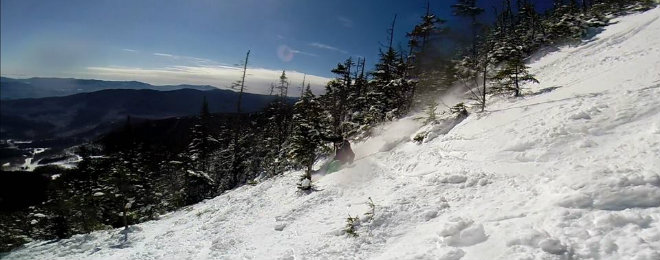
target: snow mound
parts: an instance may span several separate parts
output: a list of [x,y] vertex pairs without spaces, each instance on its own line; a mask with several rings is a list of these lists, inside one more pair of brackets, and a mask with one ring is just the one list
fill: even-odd
[[487,239],[484,229],[483,225],[477,224],[470,220],[465,220],[458,218],[459,219],[454,219],[444,225],[446,226],[438,234],[443,237],[443,240],[447,245],[456,247],[467,246],[471,246],[482,242]]

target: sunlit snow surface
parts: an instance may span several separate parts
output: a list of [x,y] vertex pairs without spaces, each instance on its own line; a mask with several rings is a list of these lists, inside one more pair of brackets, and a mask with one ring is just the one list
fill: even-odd
[[[8,255],[5,259],[446,259],[613,259],[660,259],[660,19],[660,8],[648,12],[623,17],[589,42],[576,47],[566,47],[537,59],[531,66],[541,84],[526,86],[531,94],[519,99],[495,99],[485,113],[474,113],[450,132],[420,145],[409,140],[421,125],[411,117],[390,124],[380,135],[355,146],[358,160],[353,167],[328,175],[315,177],[316,192],[301,194],[295,189],[300,172],[294,172],[251,186],[245,186],[215,198],[133,227],[125,244],[119,229],[74,236],[67,240],[34,242]],[[356,238],[343,234],[348,214],[363,218]],[[369,196],[375,204],[375,217],[371,220],[365,217]],[[559,87],[552,91],[540,93],[543,88]]]

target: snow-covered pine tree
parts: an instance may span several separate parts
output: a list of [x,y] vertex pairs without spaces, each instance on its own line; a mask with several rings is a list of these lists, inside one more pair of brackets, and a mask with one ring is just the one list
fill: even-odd
[[581,8],[576,1],[570,1],[556,0],[550,14],[545,20],[545,25],[549,40],[553,43],[575,42],[586,36],[593,34],[593,28],[605,26],[609,23],[609,16],[614,13],[625,10],[630,10],[627,8],[644,1],[631,0],[615,1],[601,1],[589,5],[583,4]]
[[197,171],[202,171],[209,175],[210,163],[210,155],[213,150],[217,148],[219,141],[211,134],[211,117],[206,96],[203,99],[200,115],[196,120],[197,121],[192,130],[192,139],[188,147],[188,151],[190,158],[192,168]]
[[76,170],[78,171],[77,178],[73,178],[68,182],[72,184],[71,189],[72,194],[66,199],[75,204],[74,208],[77,212],[71,215],[71,221],[77,223],[74,228],[84,232],[90,232],[97,229],[102,226],[102,217],[99,213],[101,205],[98,204],[98,198],[94,195],[99,189],[102,172],[97,169],[96,164],[92,161],[90,148],[84,145],[78,148],[79,155],[81,156],[82,160],[77,166]]
[[388,30],[389,34],[388,36],[389,44],[386,51],[380,50],[379,60],[375,65],[375,71],[371,72],[372,78],[369,82],[370,90],[367,94],[367,103],[370,107],[368,114],[368,120],[373,123],[378,122],[405,114],[405,110],[409,107],[409,103],[412,91],[415,81],[410,78],[409,71],[409,65],[405,56],[401,51],[397,51],[393,48],[394,26],[396,22],[396,15],[393,20],[392,24]]
[[617,16],[628,12],[643,11],[648,10],[658,5],[657,1],[651,0],[596,0],[591,2],[588,6],[589,10],[593,13],[597,13],[605,17],[615,15],[613,16]]
[[199,117],[195,118],[196,122],[192,130],[192,137],[190,142],[180,159],[183,173],[186,177],[186,203],[193,203],[211,195],[216,188],[217,184],[215,180],[219,174],[217,171],[213,161],[217,159],[213,155],[217,149],[219,149],[220,143],[217,139],[211,132],[211,116],[206,98],[204,98],[202,104]]
[[429,45],[432,40],[437,37],[438,34],[445,30],[441,26],[447,21],[437,18],[435,14],[431,13],[430,7],[430,3],[431,2],[427,1],[426,14],[422,16],[419,24],[415,25],[412,31],[406,34],[408,38],[409,54],[410,58],[416,58],[421,54],[423,54]]
[[291,105],[282,98],[278,98],[265,108],[262,114],[264,118],[262,129],[260,133],[263,145],[263,167],[268,176],[272,176],[280,174],[286,169],[286,154],[283,152],[291,132],[290,126],[291,126],[292,109]]
[[182,162],[175,157],[170,160],[163,161],[159,165],[158,171],[161,175],[157,183],[159,194],[156,194],[159,200],[159,203],[164,210],[167,211],[181,207],[186,205],[186,177],[181,168]]
[[[238,134],[238,140],[231,143],[230,147],[234,157],[231,166],[231,177],[227,183],[229,184],[223,190],[231,189],[246,183],[249,180],[253,179],[259,173],[256,171],[250,171],[255,163],[256,152],[252,149],[244,149],[247,147],[253,147],[256,143],[255,136],[250,124],[251,119],[247,117],[240,122],[245,123],[241,128],[242,132]],[[238,153],[236,153],[235,144],[242,148],[238,149]]]
[[551,40],[556,43],[562,43],[566,41],[573,41],[581,38],[586,32],[587,26],[582,18],[582,13],[574,0],[567,3],[564,1],[558,0],[560,1],[555,1],[551,16],[547,21],[546,25]]
[[535,6],[531,0],[521,0],[517,1],[518,8],[517,6],[518,13],[516,19],[516,23],[513,29],[513,33],[518,40],[517,43],[523,53],[530,54],[535,50],[546,43],[547,39],[545,35],[545,28],[542,22],[542,18],[536,10]]
[[479,25],[477,21],[477,17],[484,12],[484,9],[478,7],[475,0],[458,0],[457,3],[451,6],[454,10],[454,15],[458,16],[469,17],[471,20],[472,33],[472,37],[471,41],[472,45],[471,51],[473,56],[477,56],[477,37],[479,33]]
[[464,55],[461,59],[454,61],[454,70],[456,82],[460,83],[468,94],[468,98],[473,100],[481,107],[481,111],[484,111],[487,103],[488,83],[491,79],[490,74],[497,61],[494,57],[494,46],[497,41],[494,37],[493,30],[489,28],[485,28],[486,33],[479,40],[477,47],[477,55],[473,56],[469,54]]
[[[471,22],[470,25],[472,32],[472,36],[470,40],[470,48],[456,64],[456,78],[464,85],[471,95],[470,97],[478,102],[482,109],[485,109],[486,99],[485,93],[486,79],[485,75],[487,71],[489,59],[489,48],[482,48],[489,45],[480,45],[484,40],[479,38],[482,25],[477,22],[477,17],[483,13],[484,9],[477,6],[477,0],[458,0],[456,4],[450,5],[453,9],[453,14],[456,16],[469,18]],[[483,78],[483,83],[482,88],[479,87],[480,73]]]
[[521,96],[521,89],[520,85],[525,82],[532,82],[539,83],[537,79],[535,79],[533,75],[529,73],[528,68],[525,64],[521,56],[514,56],[509,58],[505,63],[502,69],[501,68],[493,78],[498,81],[497,85],[493,87],[493,90],[498,93],[508,93],[512,92],[515,97]]
[[[428,93],[432,91],[441,91],[437,85],[443,85],[438,83],[444,81],[443,77],[445,73],[442,73],[448,64],[441,53],[441,49],[438,45],[442,34],[447,30],[444,26],[446,21],[439,18],[431,12],[430,2],[427,0],[426,13],[422,16],[419,24],[415,25],[412,31],[406,34],[409,49],[406,63],[408,64],[408,74],[411,78],[415,78],[417,83],[410,91],[410,107],[414,103],[425,103],[426,101],[416,96],[419,92]],[[447,87],[452,84],[446,84]]]
[[[223,123],[216,126],[215,135],[219,143],[215,149],[213,149],[210,155],[210,170],[213,174],[207,177],[212,178],[214,184],[212,188],[208,185],[204,185],[203,187],[209,187],[210,191],[209,192],[210,195],[218,194],[224,190],[233,188],[231,183],[234,176],[232,165],[235,161],[234,156],[234,151],[233,147],[234,143],[234,129],[232,125],[233,121],[231,117],[228,116],[224,118]],[[200,184],[205,182],[198,180],[201,175],[191,175],[189,171],[186,176],[190,177],[185,181],[189,184]],[[206,183],[211,183],[207,179]]]
[[332,116],[332,129],[335,136],[342,136],[345,131],[342,127],[347,118],[350,113],[349,109],[350,107],[347,103],[349,95],[349,91],[352,90],[353,80],[351,75],[353,67],[355,64],[350,57],[342,63],[338,63],[336,67],[331,70],[336,76],[335,78],[326,84],[326,91],[320,98],[323,106]]
[[345,136],[354,136],[364,131],[367,126],[365,121],[365,117],[368,111],[367,97],[368,85],[368,80],[365,71],[365,66],[366,60],[363,58],[358,58],[353,75],[353,85],[349,91],[347,98],[347,117],[342,126]]
[[286,93],[288,93],[289,82],[284,70],[279,79],[279,84],[275,87],[279,90],[279,94],[274,101],[267,105],[259,116],[257,133],[260,137],[260,144],[256,149],[252,149],[252,153],[262,155],[251,163],[256,168],[255,162],[263,169],[253,169],[257,172],[265,172],[267,176],[274,176],[282,173],[287,168],[285,148],[291,132],[292,106],[287,101]]
[[395,72],[398,65],[400,55],[396,52],[394,48],[390,47],[384,52],[380,52],[379,62],[375,66],[375,71],[371,72],[372,79],[370,82],[371,90],[369,102],[372,107],[380,107],[381,109],[378,121],[379,122],[384,120],[387,113],[397,108],[398,92],[394,84],[392,84],[396,77]]
[[294,113],[293,118],[294,126],[290,142],[290,147],[289,154],[292,161],[297,165],[305,169],[305,174],[301,180],[300,189],[310,189],[309,182],[310,184],[313,165],[323,148],[322,147],[324,143],[323,136],[327,134],[331,117],[326,112],[308,87],[299,101],[294,106]]
[[279,78],[279,84],[276,88],[279,90],[279,94],[280,98],[286,98],[288,95],[288,91],[289,83],[290,85],[287,75],[286,77],[286,73],[283,69],[281,76]]
[[111,170],[111,177],[114,188],[109,192],[115,196],[115,205],[116,213],[121,220],[121,222],[125,230],[133,222],[132,213],[132,204],[134,203],[136,194],[135,187],[137,176],[136,177],[137,172],[135,170],[137,165],[132,155],[134,155],[132,151],[128,150],[129,151],[122,151],[115,154],[113,166]]

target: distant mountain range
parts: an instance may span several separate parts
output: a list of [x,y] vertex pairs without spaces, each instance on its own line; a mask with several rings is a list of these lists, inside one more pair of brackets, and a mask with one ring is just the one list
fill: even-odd
[[[203,99],[207,98],[211,113],[231,113],[235,112],[238,93],[230,90],[213,89],[213,90],[182,89],[166,91],[161,91],[149,89],[111,89],[59,97],[34,98],[10,100],[5,99],[0,102],[0,139],[27,139],[31,140],[71,138],[92,138],[105,133],[123,123],[128,115],[137,120],[152,119],[160,119],[174,117],[196,115],[200,113]],[[242,112],[255,112],[260,110],[275,99],[271,96],[245,93],[242,99]],[[145,83],[135,82],[134,86],[142,85],[151,86]],[[104,86],[103,81],[88,81],[92,82],[101,82],[99,86]],[[288,102],[295,102],[292,97]]]
[[62,96],[91,92],[108,89],[147,89],[163,91],[168,91],[180,89],[214,90],[216,87],[205,85],[174,85],[156,86],[142,82],[132,81],[109,81],[89,79],[57,78],[40,78],[16,79],[4,77],[0,77],[0,99],[4,100],[9,99],[36,98]]

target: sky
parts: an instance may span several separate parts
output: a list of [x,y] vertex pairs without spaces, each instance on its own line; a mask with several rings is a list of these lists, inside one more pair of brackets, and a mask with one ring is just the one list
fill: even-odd
[[[378,57],[378,49],[387,41],[386,31],[396,13],[395,42],[405,47],[405,34],[418,22],[425,11],[426,0],[201,0],[68,0],[54,1],[32,0],[2,0],[0,20],[0,75],[7,77],[21,78],[34,77],[65,77],[113,80],[136,80],[158,85],[175,84],[200,84],[226,88],[241,77],[241,65],[250,49],[246,83],[251,93],[267,93],[271,82],[276,82],[284,69],[293,86],[299,86],[305,78],[319,94],[328,80],[333,76],[330,70],[338,63],[349,57],[363,57],[367,59],[367,69],[372,68]],[[442,18],[451,19],[450,5],[455,1],[439,0],[431,1],[432,11]]]

